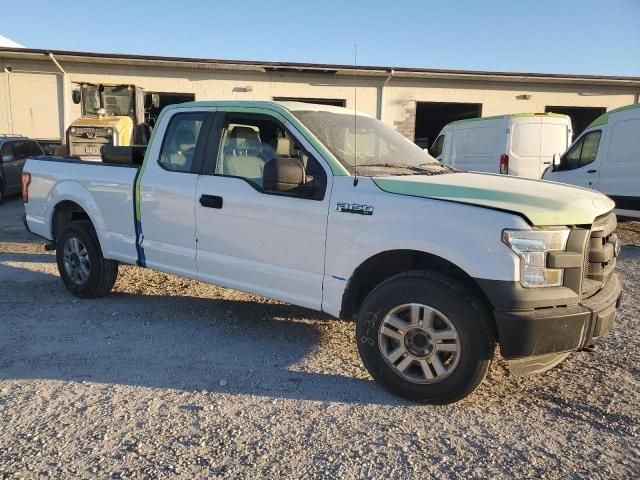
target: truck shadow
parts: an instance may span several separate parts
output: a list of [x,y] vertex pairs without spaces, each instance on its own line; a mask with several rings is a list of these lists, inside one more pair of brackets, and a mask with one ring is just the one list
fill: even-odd
[[303,308],[258,299],[254,301],[239,299],[207,298],[179,295],[150,295],[116,292],[102,299],[79,301],[65,290],[58,277],[49,272],[32,270],[29,261],[35,266],[55,261],[51,255],[2,253],[0,257],[0,281],[4,286],[0,304],[0,379],[45,379],[62,381],[133,385],[154,388],[215,392],[283,398],[396,405],[404,402],[383,391],[365,374],[354,344],[352,325]]

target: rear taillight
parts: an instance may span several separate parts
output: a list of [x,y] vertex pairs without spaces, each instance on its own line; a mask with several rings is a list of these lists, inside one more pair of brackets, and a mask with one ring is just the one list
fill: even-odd
[[509,156],[506,154],[502,154],[500,157],[500,174],[505,174],[506,176],[509,172]]
[[31,180],[31,174],[23,171],[21,179],[22,189],[22,195],[23,203],[28,203],[29,197],[28,190]]

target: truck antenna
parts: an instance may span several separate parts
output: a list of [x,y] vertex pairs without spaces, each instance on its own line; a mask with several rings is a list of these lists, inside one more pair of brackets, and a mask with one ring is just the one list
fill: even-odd
[[357,167],[357,43],[354,43],[354,178],[353,185],[355,188],[358,184]]

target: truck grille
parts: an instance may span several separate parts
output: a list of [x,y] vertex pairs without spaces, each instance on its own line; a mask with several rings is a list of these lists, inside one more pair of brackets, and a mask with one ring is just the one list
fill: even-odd
[[586,248],[583,284],[582,289],[583,298],[593,295],[603,287],[615,269],[616,259],[618,248],[618,238],[615,232],[617,225],[617,220],[615,214],[611,213],[596,220],[592,227]]

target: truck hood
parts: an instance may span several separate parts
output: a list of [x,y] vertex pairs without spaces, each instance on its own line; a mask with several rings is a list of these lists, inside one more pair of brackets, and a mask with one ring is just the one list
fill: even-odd
[[514,213],[524,217],[534,226],[581,225],[592,224],[595,218],[614,209],[615,203],[604,195],[598,192],[568,185],[501,175],[476,173],[452,173],[448,174],[427,176],[420,175],[373,177],[373,182],[385,192],[461,203]]

